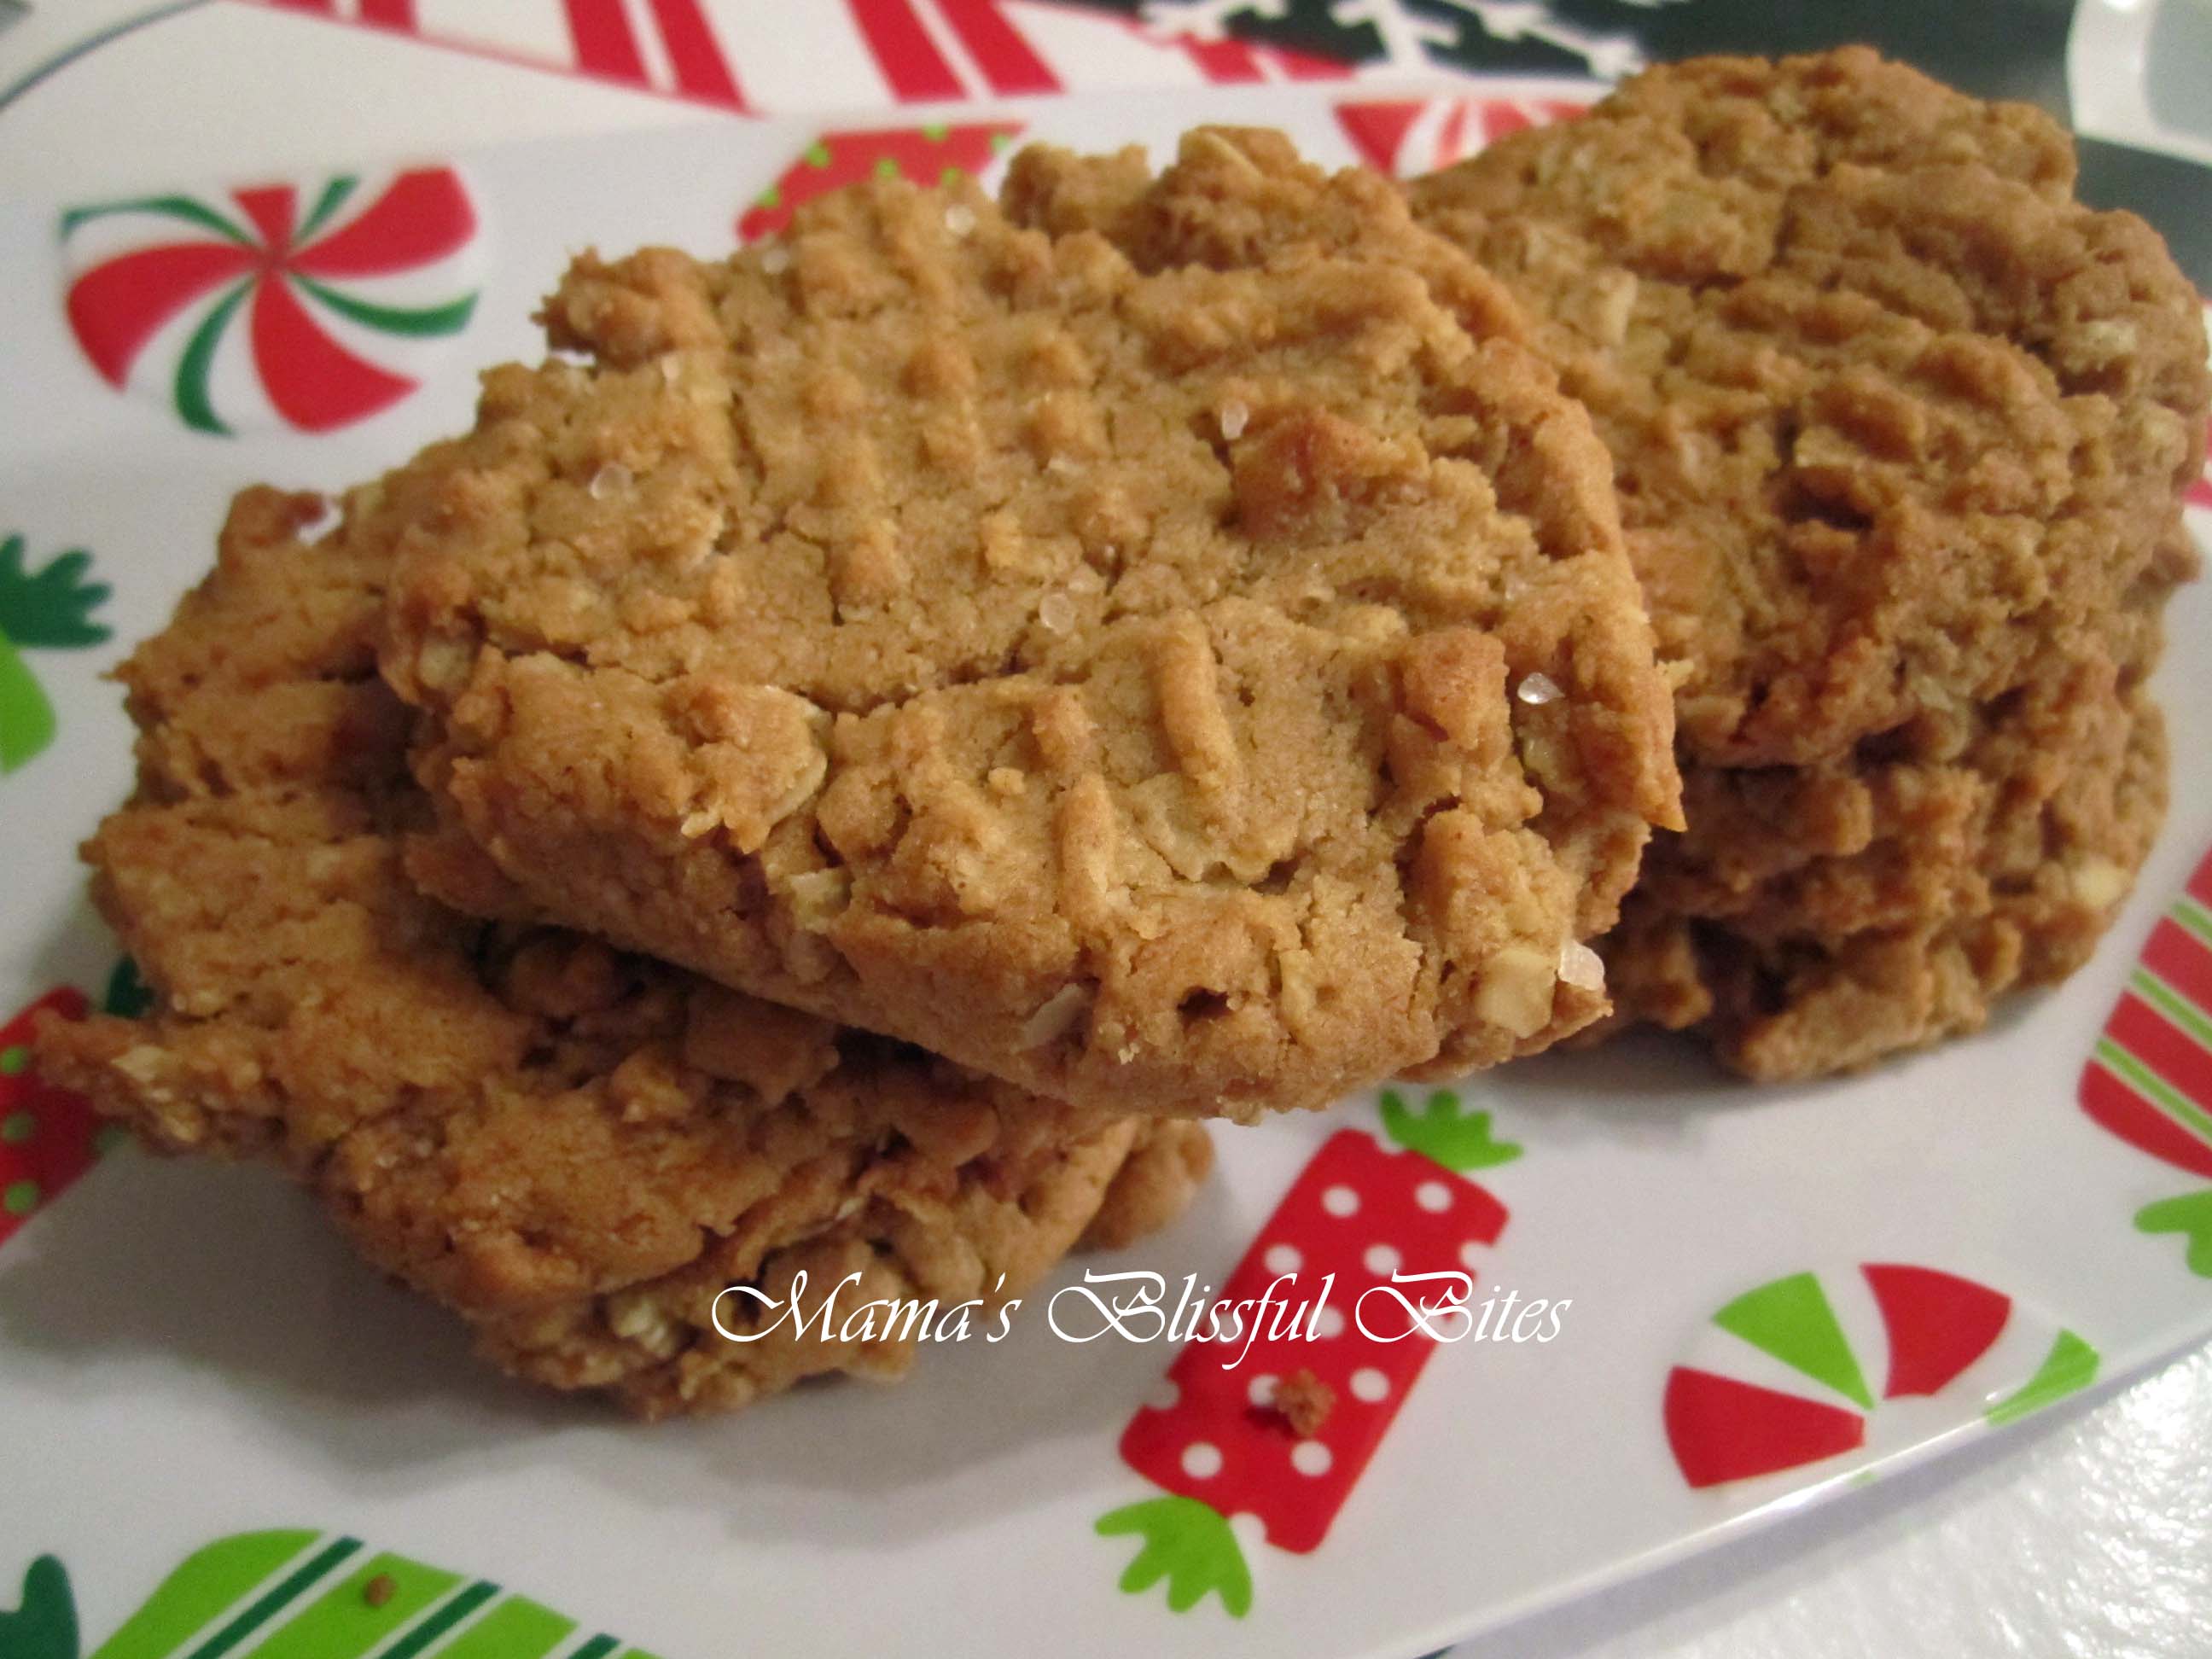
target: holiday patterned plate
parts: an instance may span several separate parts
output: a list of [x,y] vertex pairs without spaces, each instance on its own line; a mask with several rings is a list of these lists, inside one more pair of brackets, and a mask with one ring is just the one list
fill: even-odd
[[[478,367],[538,349],[528,316],[570,250],[667,241],[706,252],[774,232],[805,197],[870,172],[991,173],[1015,142],[1165,147],[1198,118],[1284,125],[1319,159],[1419,171],[1587,100],[1584,82],[1492,82],[1425,92],[1299,70],[1295,56],[1177,89],[757,121],[234,179],[148,176],[127,191],[0,211],[0,270],[15,298],[0,356],[0,816],[9,839],[0,944],[0,1659],[238,1654],[483,1659],[906,1650],[955,1632],[968,1650],[1092,1654],[1408,1655],[1729,1534],[1975,1435],[2011,1431],[2045,1405],[2212,1334],[2212,774],[2190,736],[2212,725],[2212,678],[2168,671],[2179,761],[2172,817],[2136,898],[2094,963],[2063,989],[2005,1011],[1985,1035],[1854,1079],[1782,1091],[1728,1084],[1678,1045],[1637,1039],[1438,1090],[1384,1091],[1309,1119],[1218,1133],[1221,1176],[1179,1225],[1124,1255],[1072,1265],[1024,1308],[1008,1341],[935,1346],[905,1386],[806,1390],[734,1419],[639,1428],[488,1378],[448,1322],[356,1265],[294,1194],[261,1175],[112,1154],[80,1101],[40,1083],[23,1041],[35,1010],[135,1006],[145,994],[92,917],[72,848],[129,784],[129,727],[101,675],[204,569],[227,497],[252,480],[327,489],[367,476],[468,417]],[[1225,1346],[1181,1317],[1140,1341],[1100,1331],[1070,1293],[1085,1265],[1237,1300],[1294,1276],[1332,1297]],[[2174,606],[2177,670],[2212,649],[2212,593],[2191,589]],[[1417,1317],[1393,1287],[1474,1281],[1469,1318]],[[654,73],[709,75],[672,35]],[[1021,67],[994,35],[960,60]],[[1323,1420],[1285,1427],[1319,1389],[1334,1399]],[[893,27],[911,7],[851,9]]]

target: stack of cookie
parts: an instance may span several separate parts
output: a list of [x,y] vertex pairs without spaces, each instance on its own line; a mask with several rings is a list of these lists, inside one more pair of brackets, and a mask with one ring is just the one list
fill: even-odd
[[2076,963],[2128,889],[2163,798],[2160,728],[2143,691],[2166,593],[2191,568],[2175,493],[2196,460],[2207,394],[2195,300],[2143,227],[2073,204],[2064,139],[2037,115],[1976,104],[1865,54],[1656,70],[1572,126],[1518,138],[1416,188],[1305,166],[1275,134],[1200,130],[1157,176],[1139,155],[1022,154],[1000,198],[878,179],[804,208],[784,238],[711,264],[663,251],[574,264],[543,318],[563,359],[489,374],[475,428],[347,496],[336,526],[310,540],[318,501],[254,490],[234,507],[215,573],[123,671],[141,734],[139,793],[89,844],[100,898],[161,997],[147,1018],[48,1027],[42,1063],[161,1148],[267,1157],[313,1185],[369,1258],[459,1310],[508,1370],[660,1413],[738,1405],[816,1371],[899,1370],[910,1342],[728,1336],[805,1273],[883,1297],[1011,1297],[1086,1233],[1117,1243],[1173,1214],[1206,1167],[1200,1121],[1314,1106],[1392,1075],[1443,1076],[1531,1054],[1628,1015],[1701,1028],[1740,1069],[1771,1077],[1849,1066],[1972,1024],[1990,996]]
[[[562,1388],[608,1389],[641,1415],[736,1407],[820,1372],[897,1375],[913,1356],[914,1330],[843,1316],[872,1299],[957,1303],[1018,1295],[1080,1238],[1122,1244],[1176,1214],[1208,1166],[1209,1148],[1196,1124],[1080,1113],[885,1040],[770,1004],[543,921],[478,851],[439,834],[429,800],[408,775],[409,711],[377,676],[376,647],[392,561],[427,478],[407,471],[350,495],[343,521],[312,545],[300,532],[325,512],[319,497],[249,489],[231,508],[215,571],[120,671],[140,732],[138,792],[88,846],[98,898],[160,995],[149,1016],[48,1027],[40,1062],[162,1150],[267,1159],[308,1185],[367,1259],[464,1315],[485,1354],[519,1376]],[[748,1285],[782,1304],[802,1285],[809,1316],[848,1277],[836,1319],[798,1334],[726,1288]]]
[[2165,599],[2197,569],[2178,493],[2201,462],[2208,387],[2200,301],[2147,224],[2077,204],[2069,137],[2036,109],[1972,100],[1862,49],[1773,63],[1732,58],[1688,63],[1641,76],[1579,122],[1520,135],[1413,187],[1419,214],[1506,281],[1612,453],[1631,550],[1666,655],[1684,674],[1676,702],[1688,830],[1659,837],[1606,957],[1624,1012],[1706,1033],[1730,1066],[1759,1079],[1814,1076],[1979,1027],[1996,996],[2063,978],[2083,962],[2130,886],[2165,810],[2166,737],[2144,684],[2160,652]]

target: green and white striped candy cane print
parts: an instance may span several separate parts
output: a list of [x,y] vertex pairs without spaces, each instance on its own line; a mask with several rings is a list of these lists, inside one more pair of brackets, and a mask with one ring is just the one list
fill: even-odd
[[[191,1554],[88,1659],[653,1659],[652,1656],[491,1582],[370,1547],[353,1536],[296,1528],[242,1533],[222,1538]],[[0,1615],[0,1659],[78,1659],[82,1651],[69,1575],[58,1559],[46,1555],[26,1571],[20,1607]]]

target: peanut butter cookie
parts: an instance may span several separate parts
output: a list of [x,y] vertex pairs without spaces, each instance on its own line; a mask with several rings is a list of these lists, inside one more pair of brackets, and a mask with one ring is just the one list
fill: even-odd
[[[679,971],[529,921],[472,848],[439,836],[405,766],[406,710],[376,677],[373,646],[392,538],[368,491],[321,543],[299,539],[318,500],[255,489],[234,505],[216,571],[121,671],[141,732],[139,791],[88,845],[98,896],[159,995],[145,1018],[46,1025],[39,1062],[160,1150],[268,1160],[309,1186],[370,1261],[460,1312],[487,1356],[518,1376],[559,1388],[604,1389],[641,1415],[735,1407],[819,1372],[897,1375],[915,1348],[910,1328],[725,1340],[713,1323],[717,1296],[736,1284],[781,1301],[805,1272],[810,1303],[853,1273],[840,1309],[877,1298],[997,1301],[1020,1293],[1091,1228],[1119,1243],[1174,1216],[1206,1167],[1200,1126],[1085,1115],[968,1073],[899,1044],[759,1002]],[[518,920],[486,923],[426,898],[405,872],[406,865]],[[776,1317],[755,1297],[722,1297],[724,1327],[766,1330]]]
[[1535,337],[1613,454],[1629,544],[1666,657],[1683,668],[1677,708],[1688,830],[1656,838],[1622,930],[1603,946],[1627,1012],[1705,1030],[1729,1064],[1762,1079],[1835,1071],[1979,1025],[1992,997],[2071,971],[2125,896],[2163,811],[2163,734],[2141,684],[2157,658],[2164,599],[2196,569],[2177,495],[2197,465],[2206,410],[2205,342],[2197,300],[2148,226],[2077,204],[2067,136],[2035,109],[1973,100],[1861,48],[1781,61],[1709,58],[1649,70],[1577,121],[1516,135],[1412,188],[1418,215],[1504,280],[1535,319]]
[[1049,1097],[1115,1110],[1235,1115],[1311,1104],[1395,1073],[1456,1071],[1539,1049],[1604,1012],[1601,967],[1582,941],[1611,926],[1649,829],[1676,813],[1668,696],[1620,537],[1604,451],[1516,331],[1516,308],[1464,256],[1420,229],[1382,180],[1304,167],[1276,135],[1202,131],[1158,180],[1046,155],[1024,162],[1006,210],[975,192],[877,181],[801,210],[787,239],[708,264],[667,251],[576,262],[544,311],[552,344],[584,358],[489,374],[475,430],[405,467],[385,672],[428,720],[416,767],[444,815],[548,915],[777,1002],[908,1040]]

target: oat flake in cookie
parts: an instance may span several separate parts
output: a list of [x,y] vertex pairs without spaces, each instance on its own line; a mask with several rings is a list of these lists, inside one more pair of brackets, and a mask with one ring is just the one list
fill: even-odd
[[1686,667],[1677,704],[1688,831],[1656,836],[1620,931],[1604,948],[1627,1012],[1706,1032],[1730,1065],[1767,1079],[1838,1070],[1981,1024],[1992,997],[2078,967],[2127,892],[2165,805],[2165,736],[2142,685],[2159,653],[2164,600],[2195,568],[2178,494],[2197,466],[2206,408],[2205,341],[2197,298],[2147,225],[2076,204],[2068,137],[2034,109],[1976,101],[1862,49],[1780,62],[1710,58],[1635,77],[1582,119],[1512,137],[1412,189],[1419,216],[1483,260],[1535,315],[1537,339],[1613,453],[1628,539],[1665,657]]
[[[1590,937],[1611,925],[1650,826],[1676,813],[1670,702],[1620,536],[1604,453],[1540,361],[1510,339],[1516,308],[1464,256],[1422,232],[1382,180],[1305,167],[1276,135],[1202,131],[1169,172],[1089,224],[1068,198],[1094,176],[1065,157],[1023,163],[1006,211],[976,193],[876,181],[806,207],[778,245],[707,264],[665,250],[576,263],[545,307],[551,343],[586,360],[492,372],[475,430],[407,467],[384,670],[428,719],[416,769],[449,818],[548,915],[772,1000],[908,1040],[1050,1097],[1123,1110],[1256,1116],[1401,1072],[1460,1070],[1541,1048],[1606,1007]],[[1109,161],[1094,182],[1119,190],[1129,165]]]
[[[724,1340],[712,1325],[716,1295],[735,1283],[782,1298],[804,1270],[813,1295],[856,1270],[858,1300],[1018,1296],[1085,1232],[1118,1244],[1174,1216],[1207,1166],[1201,1126],[1092,1117],[555,928],[471,920],[422,896],[407,869],[489,909],[522,908],[472,848],[437,836],[404,765],[405,709],[376,677],[372,643],[390,538],[378,514],[413,506],[401,488],[357,492],[339,529],[311,548],[296,538],[318,500],[249,490],[233,509],[216,570],[121,671],[140,731],[138,793],[89,843],[99,899],[159,995],[145,1018],[48,1024],[40,1034],[40,1067],[163,1151],[266,1159],[306,1183],[370,1261],[460,1312],[488,1358],[532,1382],[605,1391],[643,1415],[737,1407],[814,1374],[898,1375],[914,1352],[903,1333]],[[725,1326],[769,1323],[757,1301],[725,1299]]]

